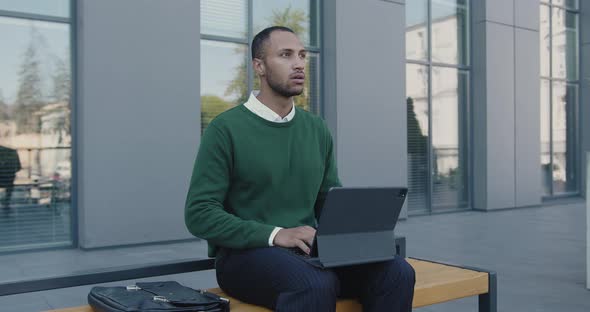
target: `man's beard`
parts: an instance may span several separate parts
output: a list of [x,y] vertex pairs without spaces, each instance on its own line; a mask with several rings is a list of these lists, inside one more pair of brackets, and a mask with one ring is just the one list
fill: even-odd
[[297,96],[303,93],[303,87],[299,90],[292,90],[288,88],[287,83],[283,84],[282,84],[277,80],[273,79],[273,74],[269,71],[266,76],[266,80],[270,88],[276,93],[282,96],[287,97]]

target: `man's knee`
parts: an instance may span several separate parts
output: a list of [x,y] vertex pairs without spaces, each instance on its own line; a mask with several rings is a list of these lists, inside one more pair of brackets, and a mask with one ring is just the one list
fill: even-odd
[[403,258],[400,257],[400,258],[395,259],[399,261],[393,261],[397,263],[402,277],[413,285],[415,284],[415,271],[413,267]]
[[304,275],[299,279],[297,283],[296,288],[300,291],[311,294],[321,294],[325,296],[327,295],[336,297],[338,294],[340,285],[337,276],[333,272],[325,270],[314,270],[314,271]]
[[334,311],[340,286],[338,279],[334,273],[329,271],[314,270],[311,272],[307,272],[298,276],[289,286],[289,288],[281,291],[277,298],[275,311],[316,311],[327,312]]
[[399,287],[414,287],[415,283],[415,269],[403,258],[399,257],[387,263],[389,264],[384,267],[384,272],[382,273],[383,279],[381,280],[383,284],[382,286],[389,289]]

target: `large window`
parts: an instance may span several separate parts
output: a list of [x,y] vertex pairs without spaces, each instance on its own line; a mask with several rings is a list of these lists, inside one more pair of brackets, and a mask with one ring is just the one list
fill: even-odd
[[70,0],[37,1],[27,0],[1,0],[0,5],[0,36],[2,43],[0,56],[0,252],[72,245],[71,195],[71,85]]
[[578,162],[577,158],[578,126],[578,118],[579,58],[579,19],[578,2],[574,0],[543,0],[540,9],[540,28],[541,62],[540,66],[541,78],[541,100],[540,104],[541,112],[541,160],[542,182],[545,196],[555,196],[577,194],[579,190]]
[[320,77],[319,0],[282,0],[278,1],[254,0],[201,0],[201,115],[202,129],[205,129],[211,120],[220,113],[230,108],[245,102],[252,90],[258,90],[259,82],[251,68],[250,45],[255,34],[267,27],[275,25],[287,26],[296,32],[309,52],[306,69],[306,86],[303,94],[295,98],[296,106],[320,114],[319,99]]
[[467,119],[469,92],[469,16],[470,8],[469,0],[414,0],[406,2],[406,91],[408,135],[407,141],[408,153],[408,178],[409,191],[408,200],[410,214],[428,213],[460,209],[468,207],[469,199],[468,184],[468,160],[467,156],[468,142]]

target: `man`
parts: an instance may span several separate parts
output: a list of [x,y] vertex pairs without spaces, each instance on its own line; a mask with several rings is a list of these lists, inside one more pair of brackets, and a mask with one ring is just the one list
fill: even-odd
[[19,157],[17,151],[13,149],[4,146],[0,146],[0,188],[5,188],[5,193],[3,198],[1,202],[3,209],[8,210],[10,206],[12,194],[14,187],[14,182],[16,175],[16,173],[22,169]]
[[304,85],[306,51],[293,31],[284,27],[270,27],[256,35],[252,44],[252,66],[260,78],[261,92],[251,94],[247,102],[223,113],[213,120],[203,135],[195,165],[187,198],[185,213],[186,224],[191,233],[209,241],[209,256],[216,256],[216,270],[218,283],[226,293],[243,301],[280,311],[334,311],[337,297],[359,297],[365,311],[411,311],[415,279],[413,269],[402,257],[391,261],[332,269],[318,269],[287,248],[298,248],[309,254],[315,231],[317,216],[326,193],[332,186],[340,186],[334,156],[332,137],[322,119],[294,106],[293,97],[302,94]]

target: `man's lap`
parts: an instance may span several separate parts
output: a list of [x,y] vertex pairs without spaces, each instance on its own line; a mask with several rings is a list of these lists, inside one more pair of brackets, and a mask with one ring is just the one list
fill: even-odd
[[280,247],[267,247],[263,248],[236,250],[228,250],[217,261],[216,267],[218,283],[223,290],[230,295],[247,302],[267,306],[274,306],[277,297],[282,293],[303,290],[310,288],[329,288],[329,292],[335,292],[336,296],[350,298],[361,298],[367,295],[367,289],[374,288],[372,284],[381,282],[380,279],[389,278],[391,274],[383,274],[389,271],[406,270],[413,270],[402,257],[391,261],[329,269],[318,268],[305,261],[302,257]]

